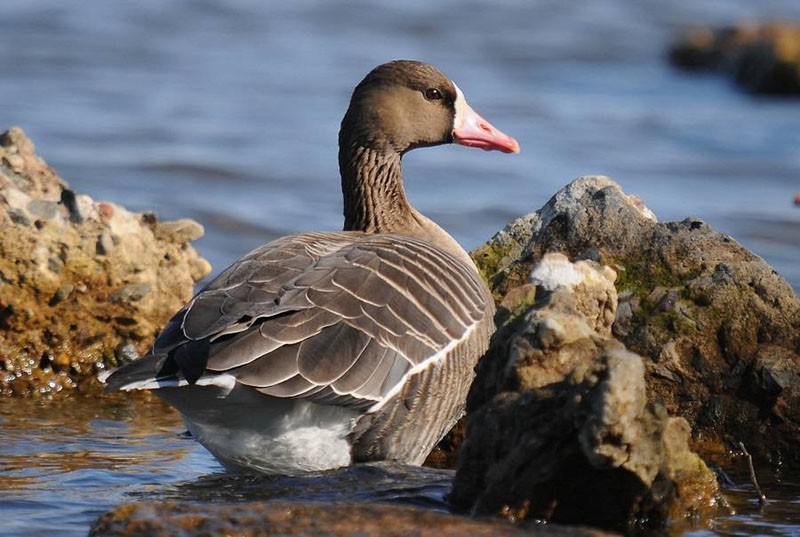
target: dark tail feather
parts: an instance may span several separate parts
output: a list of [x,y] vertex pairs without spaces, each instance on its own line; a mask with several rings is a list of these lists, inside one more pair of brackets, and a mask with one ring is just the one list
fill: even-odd
[[167,351],[162,351],[155,354],[149,354],[144,357],[122,366],[111,372],[101,380],[105,382],[107,391],[113,391],[123,389],[133,384],[161,379],[174,379],[178,376],[183,377],[191,384],[195,384],[205,371],[210,351],[210,342],[206,339],[200,340],[189,340]]
[[205,371],[209,356],[210,350],[210,341],[206,339],[188,341],[173,349],[169,354],[170,359],[165,362],[164,368],[173,367],[175,368],[168,373],[173,375],[178,371],[191,384],[195,384]]
[[132,362],[124,365],[110,372],[105,378],[101,377],[101,379],[106,385],[106,391],[115,391],[123,389],[137,383],[152,381],[157,379],[174,377],[177,372],[177,368],[173,360],[165,353],[163,354],[150,354]]

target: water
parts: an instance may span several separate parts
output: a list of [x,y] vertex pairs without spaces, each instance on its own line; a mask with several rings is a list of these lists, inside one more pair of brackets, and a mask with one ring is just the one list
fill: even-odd
[[[134,2],[5,0],[0,25],[0,127],[20,124],[36,142],[40,153],[79,191],[169,218],[192,217],[206,225],[206,236],[196,244],[218,271],[247,250],[271,238],[294,231],[340,228],[341,214],[335,145],[338,126],[354,84],[373,66],[393,58],[419,58],[435,63],[456,80],[478,112],[520,141],[523,153],[511,156],[451,146],[413,152],[405,158],[406,183],[412,202],[469,248],[479,245],[512,218],[538,209],[559,188],[581,173],[611,174],[628,192],[638,193],[662,220],[699,216],[759,253],[800,290],[800,209],[791,204],[800,187],[800,101],[764,99],[743,95],[722,78],[685,75],[666,66],[665,49],[675,32],[686,25],[784,17],[800,20],[800,3],[792,0],[706,2],[598,0],[577,4],[552,0],[495,2],[356,2],[229,0],[141,0]],[[38,528],[84,533],[92,516],[137,494],[160,490],[220,471],[215,462],[191,442],[177,438],[178,420],[161,407],[74,400],[49,410],[5,406],[0,451],[0,484],[0,533],[22,533]],[[781,512],[774,533],[800,533],[800,523]],[[767,531],[746,516],[744,529],[725,533]],[[787,511],[797,513],[799,493],[790,488]]]
[[[446,510],[445,496],[449,490],[452,471],[390,465],[354,467],[311,477],[245,476],[228,474],[203,448],[179,432],[184,430],[176,413],[154,397],[141,394],[103,398],[76,397],[61,403],[5,399],[0,401],[0,535],[85,535],[94,520],[109,509],[124,502],[175,500],[210,502],[246,502],[270,500],[384,502]],[[797,535],[800,528],[800,475],[780,476],[758,472],[770,503],[764,510],[759,510],[755,494],[742,467],[725,493],[738,514],[719,518],[712,529],[697,529],[684,534],[693,537],[713,535]]]
[[165,405],[150,397],[137,396],[132,399],[119,397],[99,399],[76,397],[62,404],[44,404],[36,401],[4,399],[0,403],[0,535],[85,535],[92,521],[112,506],[131,500],[135,495],[166,490],[170,485],[193,480],[202,475],[223,470],[209,454],[192,440],[180,437],[180,418]]
[[582,173],[603,173],[613,176],[627,191],[639,193],[663,220],[700,216],[767,258],[796,288],[800,287],[800,210],[791,203],[800,186],[800,101],[758,99],[743,95],[722,78],[689,76],[671,69],[664,60],[666,46],[679,28],[702,21],[717,25],[745,18],[800,17],[800,4],[793,0],[705,2],[597,0],[579,8],[561,1],[507,1],[498,6],[459,2],[349,2],[346,6],[311,0],[294,2],[166,0],[67,3],[56,0],[6,0],[0,28],[0,124],[21,124],[36,141],[40,151],[77,190],[139,210],[154,209],[165,218],[194,217],[206,226],[207,236],[197,244],[218,270],[258,243],[292,231],[341,227],[335,136],[353,86],[373,66],[396,57],[422,58],[438,65],[460,84],[475,108],[522,143],[522,155],[510,156],[453,147],[411,152],[406,159],[407,184],[412,201],[470,248],[482,243],[510,219],[537,209],[560,187]]

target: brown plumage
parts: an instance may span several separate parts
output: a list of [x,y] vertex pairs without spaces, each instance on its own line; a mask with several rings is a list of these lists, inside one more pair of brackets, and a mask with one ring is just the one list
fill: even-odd
[[280,238],[244,256],[216,278],[173,317],[146,357],[115,370],[106,379],[109,389],[152,389],[180,410],[193,434],[228,467],[285,473],[328,468],[355,461],[389,459],[418,464],[461,414],[475,363],[488,345],[494,308],[490,295],[465,251],[444,231],[410,206],[405,194],[400,166],[401,156],[410,149],[452,142],[509,152],[518,151],[517,142],[493,128],[467,106],[458,87],[434,67],[419,62],[395,61],[375,68],[355,89],[338,138],[345,221],[343,232],[307,233]]

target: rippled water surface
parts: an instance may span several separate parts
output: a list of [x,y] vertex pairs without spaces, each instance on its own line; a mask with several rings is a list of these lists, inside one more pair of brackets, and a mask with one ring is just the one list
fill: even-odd
[[[131,397],[74,397],[68,401],[46,403],[24,400],[0,400],[0,535],[84,535],[97,517],[120,503],[141,500],[181,500],[207,502],[242,502],[271,500],[380,502],[420,506],[431,509],[446,510],[445,498],[453,475],[451,471],[390,465],[362,466],[306,477],[241,476],[229,474],[203,449],[184,434],[178,415],[153,397],[139,395]],[[770,503],[763,510],[758,507],[753,489],[743,469],[725,493],[738,514],[719,518],[712,529],[696,529],[683,534],[699,537],[710,535],[797,535],[800,528],[800,478],[759,473]]]
[[193,479],[222,469],[205,450],[190,439],[180,437],[180,417],[154,398],[138,396],[130,399],[75,397],[67,401],[49,404],[26,400],[0,400],[0,535],[86,534],[92,520],[113,506],[130,500],[137,494],[168,490],[171,485]]
[[[580,174],[601,173],[613,176],[629,192],[638,193],[661,219],[703,218],[766,258],[798,289],[800,285],[800,209],[791,200],[800,190],[800,101],[757,98],[741,94],[722,78],[684,75],[667,67],[664,51],[675,32],[689,24],[786,17],[800,19],[800,4],[795,0],[733,0],[714,2],[600,0],[582,3],[536,0],[487,3],[467,1],[356,2],[229,0],[141,0],[136,2],[5,0],[0,25],[0,128],[17,123],[37,142],[39,152],[79,191],[138,210],[155,210],[164,218],[192,217],[206,225],[206,237],[196,245],[218,270],[257,244],[291,231],[340,228],[341,214],[335,144],[338,126],[354,84],[372,67],[392,58],[419,58],[435,63],[456,80],[476,110],[521,142],[523,153],[511,156],[450,146],[412,152],[405,159],[406,182],[413,204],[448,228],[468,249],[482,243],[510,219],[537,209],[560,187]],[[19,401],[0,403],[0,533],[85,532],[93,516],[122,501],[177,490],[221,469],[203,450],[180,436],[180,422],[157,403],[72,400],[50,409]],[[726,534],[800,534],[798,487],[784,486],[789,495],[761,515],[733,516],[719,531]]]

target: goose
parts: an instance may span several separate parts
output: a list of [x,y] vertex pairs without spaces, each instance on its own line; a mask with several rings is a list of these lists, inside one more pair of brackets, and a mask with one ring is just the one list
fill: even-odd
[[339,133],[339,162],[344,208],[343,232],[306,232],[279,238],[248,253],[217,276],[170,319],[146,356],[108,372],[101,378],[109,390],[152,390],[180,412],[192,436],[229,470],[291,475],[326,470],[361,462],[389,460],[418,466],[461,415],[476,363],[486,349],[494,328],[492,296],[467,253],[447,232],[409,205],[401,173],[401,157],[411,149],[449,143],[511,153],[520,152],[517,141],[492,126],[468,105],[460,88],[435,67],[418,61],[398,60],[375,67],[355,88]]

